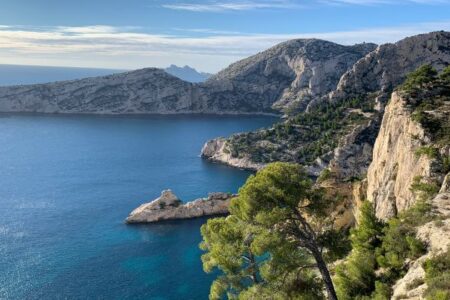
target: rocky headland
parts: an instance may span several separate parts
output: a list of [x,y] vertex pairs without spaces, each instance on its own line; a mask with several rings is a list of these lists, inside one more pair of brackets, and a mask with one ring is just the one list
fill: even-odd
[[206,216],[224,215],[228,213],[228,207],[231,200],[235,195],[224,193],[211,193],[205,198],[201,198],[190,202],[184,203],[170,190],[163,190],[161,196],[150,202],[143,204],[131,212],[129,216],[125,219],[127,223],[152,223],[167,220],[175,220],[188,219]]

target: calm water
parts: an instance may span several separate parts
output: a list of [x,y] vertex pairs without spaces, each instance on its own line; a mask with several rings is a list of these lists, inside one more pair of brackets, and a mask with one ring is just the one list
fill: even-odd
[[198,244],[201,240],[199,228],[206,220],[200,219],[152,225],[128,226],[122,222],[130,211],[140,204],[157,197],[162,189],[170,188],[184,201],[204,196],[211,191],[235,192],[248,176],[246,172],[207,162],[197,157],[202,145],[208,138],[267,126],[276,119],[265,117],[192,117],[187,116],[157,117],[20,116],[1,115],[0,120],[0,299],[206,299],[213,276],[202,272]]

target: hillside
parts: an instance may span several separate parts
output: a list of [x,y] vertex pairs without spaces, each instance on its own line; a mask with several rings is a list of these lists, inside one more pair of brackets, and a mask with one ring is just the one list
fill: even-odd
[[345,72],[359,59],[375,48],[374,44],[366,44],[351,46],[344,46],[320,40],[293,40],[278,45],[256,55],[233,64],[205,82],[195,84],[184,81],[159,69],[150,68],[107,76],[89,78],[77,80],[34,85],[7,87],[0,87],[0,112],[40,112],[63,113],[97,113],[102,114],[117,113],[159,113],[163,114],[170,113],[277,113],[279,109],[298,109],[306,106],[313,97],[324,95],[335,89],[341,75]]
[[336,90],[323,97],[316,97],[309,105],[307,111],[293,114],[286,120],[275,125],[271,128],[254,132],[237,134],[226,139],[220,138],[207,142],[202,151],[203,156],[209,159],[243,168],[258,169],[273,161],[297,162],[307,165],[311,174],[317,177],[324,168],[329,167],[342,178],[357,178],[365,174],[371,160],[372,150],[379,128],[385,105],[394,87],[403,81],[408,73],[426,63],[430,63],[440,71],[450,63],[450,32],[435,32],[404,39],[394,44],[382,45],[361,59],[341,77]]

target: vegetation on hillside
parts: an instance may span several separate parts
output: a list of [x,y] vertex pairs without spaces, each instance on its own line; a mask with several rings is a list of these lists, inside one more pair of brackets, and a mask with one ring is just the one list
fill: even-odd
[[426,261],[423,266],[425,270],[425,282],[427,285],[427,289],[425,292],[425,296],[427,300],[446,300],[450,299],[450,248],[446,252],[442,253],[431,258]]
[[[358,226],[348,231],[335,229],[329,213],[339,202],[339,197],[330,198],[318,185],[333,176],[332,171],[325,168],[314,185],[300,165],[283,162],[273,163],[249,178],[239,192],[239,196],[232,200],[229,217],[210,219],[201,229],[203,240],[200,247],[206,252],[202,257],[204,271],[220,270],[220,275],[211,286],[210,299],[295,299],[386,300],[391,298],[393,284],[407,272],[410,262],[426,253],[426,245],[416,237],[418,227],[435,219],[430,202],[439,190],[439,184],[429,178],[415,177],[410,188],[418,200],[414,205],[386,222],[382,222],[376,218],[373,204],[365,201],[360,208]],[[270,130],[231,137],[231,154],[249,153],[258,157],[257,161],[283,160],[285,151],[295,153],[299,162],[307,163],[335,147],[338,139],[357,123],[367,121],[361,113],[371,109],[366,106],[369,100],[358,99],[334,104],[324,104],[311,111],[296,116]],[[440,173],[445,174],[450,170],[450,157],[440,154],[439,145],[449,139],[447,108],[449,104],[450,66],[439,74],[429,66],[423,66],[409,76],[399,90],[405,97],[415,119],[423,125],[432,140],[415,152],[418,157],[424,155],[441,163]],[[426,274],[425,279],[414,284],[427,283],[428,287],[425,296],[429,299],[449,299],[450,257],[448,252],[425,261],[424,267]],[[279,147],[288,148],[277,154]],[[266,144],[259,144],[254,141],[264,140]],[[359,107],[361,111],[355,112],[353,107]],[[329,271],[332,262],[336,265]]]
[[450,65],[439,74],[431,65],[424,65],[408,75],[406,80],[400,87],[400,91],[407,100],[409,106],[412,110],[413,119],[421,124],[431,138],[438,144],[450,144]]
[[367,114],[373,113],[373,101],[365,97],[361,97],[337,102],[324,102],[318,105],[307,112],[303,112],[289,118],[285,121],[274,125],[272,128],[258,131],[238,134],[231,136],[228,141],[228,147],[230,152],[233,157],[238,157],[249,156],[253,161],[258,162],[265,163],[277,161],[286,161],[304,164],[310,163],[320,156],[332,150],[337,146],[341,137],[349,133],[356,125],[368,122],[369,119]]

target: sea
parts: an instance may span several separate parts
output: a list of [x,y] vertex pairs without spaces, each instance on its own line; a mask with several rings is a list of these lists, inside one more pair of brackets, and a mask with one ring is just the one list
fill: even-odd
[[202,270],[199,227],[206,222],[206,218],[141,225],[127,225],[123,221],[134,208],[159,196],[162,190],[170,188],[184,202],[207,196],[209,192],[227,192],[236,193],[251,173],[204,160],[199,156],[202,146],[208,139],[266,127],[275,122],[277,118],[264,116],[209,116],[205,115],[149,116],[106,116],[1,114],[0,119],[0,299],[207,299],[211,282],[219,273],[207,274]]

